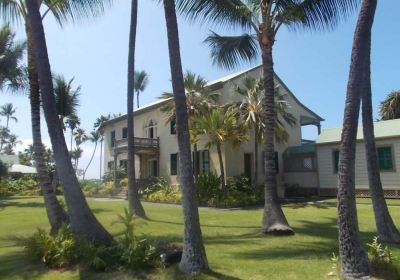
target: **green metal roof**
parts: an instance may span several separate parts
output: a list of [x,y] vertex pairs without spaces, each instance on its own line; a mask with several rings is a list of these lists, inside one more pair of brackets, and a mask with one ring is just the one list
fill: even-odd
[[288,147],[285,152],[288,154],[300,154],[313,153],[316,151],[315,144],[305,144],[307,145],[298,146]]
[[[397,120],[393,120],[374,122],[375,139],[383,138],[400,137],[400,119],[395,119]],[[341,142],[341,138],[342,128],[333,128],[331,129],[324,129],[318,137],[316,141],[317,144],[336,143]],[[358,125],[357,140],[363,140],[363,132],[362,125]]]

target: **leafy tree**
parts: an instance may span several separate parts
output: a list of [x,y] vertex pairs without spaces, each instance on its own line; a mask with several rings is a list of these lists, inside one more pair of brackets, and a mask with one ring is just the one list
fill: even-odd
[[0,182],[2,178],[6,177],[8,172],[7,171],[7,167],[5,163],[3,163],[0,159]]
[[4,144],[9,141],[10,136],[11,136],[9,128],[9,121],[12,120],[16,122],[19,120],[14,116],[16,109],[11,103],[8,103],[0,107],[0,116],[5,117],[6,119],[6,127],[2,130],[2,134],[0,140],[0,151],[2,151]]
[[98,143],[102,137],[99,131],[97,130],[93,130],[88,137],[88,140],[93,143],[95,144],[92,155],[89,162],[86,167],[83,173],[83,181],[85,178],[85,176],[88,169],[92,162],[95,155]]
[[15,153],[14,149],[15,149],[16,146],[22,142],[20,141],[19,141],[17,136],[13,134],[9,134],[5,142],[6,145],[5,146],[3,150],[3,153],[7,155],[14,155]]
[[243,30],[244,34],[237,36],[222,36],[214,32],[205,40],[211,46],[211,55],[215,63],[226,68],[234,68],[242,62],[253,62],[261,56],[263,68],[264,96],[263,103],[264,113],[263,117],[265,126],[264,132],[265,152],[264,160],[265,168],[265,204],[262,233],[287,234],[295,233],[289,225],[279,203],[277,191],[277,184],[275,166],[275,147],[274,142],[276,109],[274,105],[274,89],[273,49],[276,39],[276,35],[282,26],[295,30],[305,28],[316,30],[329,29],[333,27],[355,7],[359,0],[262,0],[258,1],[248,0],[217,1],[211,0],[181,0],[179,6],[181,11],[192,18],[237,28]]
[[103,148],[104,134],[104,130],[102,126],[103,124],[109,120],[110,120],[110,115],[106,116],[101,115],[99,118],[97,118],[94,124],[94,129],[99,132],[100,136],[101,136],[99,142],[100,140],[100,174],[99,179],[102,180],[102,154]]
[[400,118],[400,91],[392,91],[385,99],[385,100],[380,103],[380,116],[382,120],[387,120],[396,119]]
[[138,0],[131,0],[131,17],[130,21],[129,44],[128,48],[127,91],[127,122],[128,164],[127,168],[128,180],[128,198],[130,210],[140,217],[145,217],[145,211],[140,201],[139,196],[138,188],[136,183],[135,160],[134,126],[134,119],[133,115],[134,103],[135,77],[135,58],[136,36],[138,6]]
[[[253,156],[254,166],[253,186],[256,190],[258,181],[258,151],[259,143],[262,143],[264,139],[264,130],[265,124],[263,120],[263,83],[262,79],[257,79],[247,76],[242,81],[244,87],[236,86],[235,92],[239,95],[243,97],[243,99],[239,105],[242,114],[244,118],[245,125],[249,128],[253,129],[254,147],[254,158]],[[276,90],[275,93],[275,106],[277,115],[275,118],[275,137],[276,141],[282,143],[287,141],[289,137],[285,127],[285,124],[292,126],[296,124],[296,119],[289,111],[290,105],[287,101],[285,95]]]
[[144,71],[135,71],[134,78],[134,91],[136,92],[137,102],[137,106],[139,109],[139,94],[145,90],[147,86],[149,81],[148,74]]
[[77,108],[79,105],[79,97],[81,93],[81,87],[79,86],[75,89],[72,88],[72,84],[74,77],[68,81],[61,75],[55,75],[53,79],[54,79],[54,92],[57,110],[62,128],[65,129],[65,118],[68,118],[72,116],[72,121],[76,128],[77,122]]
[[370,264],[362,243],[358,228],[357,211],[355,197],[355,181],[354,183],[355,169],[356,142],[361,99],[363,92],[370,87],[370,67],[371,33],[377,1],[375,0],[363,0],[354,36],[349,77],[347,88],[343,126],[339,157],[338,186],[338,217],[339,239],[339,248],[342,274],[345,279],[359,279],[370,276]]
[[[89,240],[102,244],[109,244],[113,241],[109,233],[105,230],[97,220],[90,209],[84,197],[72,165],[70,159],[58,113],[56,110],[56,102],[54,94],[54,90],[43,25],[38,3],[35,1],[25,1],[27,13],[27,21],[31,31],[31,36],[33,48],[32,54],[35,62],[42,100],[44,112],[49,134],[51,139],[58,175],[62,184],[65,198],[69,213],[71,228],[75,235],[81,239]],[[73,1],[78,8],[73,10],[88,14],[100,2],[94,0],[88,6],[86,1]],[[69,16],[69,10],[59,9],[65,13],[57,13],[58,10],[55,11],[61,20]],[[66,6],[61,6],[62,9],[72,3],[61,1]],[[72,12],[72,16],[77,15]]]
[[180,182],[182,194],[182,203],[184,222],[183,251],[181,260],[179,266],[180,270],[187,273],[196,273],[208,270],[208,263],[201,232],[198,209],[198,195],[194,185],[193,170],[192,171],[189,127],[184,82],[180,52],[179,36],[177,19],[174,0],[163,0],[167,31],[169,53],[172,83],[176,113],[177,137],[179,150]]
[[0,90],[8,90],[12,92],[19,91],[25,87],[25,70],[23,65],[22,67],[22,61],[26,45],[25,43],[15,41],[15,34],[8,25],[0,26]]
[[72,151],[73,147],[73,139],[75,130],[80,124],[80,120],[78,116],[74,113],[69,115],[68,115],[66,120],[65,123],[70,129],[70,151]]
[[205,147],[209,148],[216,147],[220,166],[221,184],[221,190],[224,190],[225,186],[225,173],[222,155],[222,145],[229,141],[233,143],[235,148],[248,139],[247,131],[239,119],[239,113],[236,108],[230,107],[227,109],[215,109],[209,114],[199,117],[194,120],[194,128],[207,136],[208,140]]

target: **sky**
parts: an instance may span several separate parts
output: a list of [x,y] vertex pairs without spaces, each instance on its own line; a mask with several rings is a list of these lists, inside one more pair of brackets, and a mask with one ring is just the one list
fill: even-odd
[[[130,0],[115,1],[113,6],[108,8],[102,17],[69,24],[61,28],[51,17],[47,17],[44,22],[50,60],[52,71],[63,75],[68,79],[75,77],[73,84],[82,86],[78,115],[81,119],[82,126],[88,133],[92,130],[95,119],[101,115],[126,113],[126,95],[127,63],[130,10]],[[352,43],[357,16],[357,11],[331,32],[289,31],[284,28],[280,30],[275,42],[274,57],[275,71],[302,103],[325,119],[321,128],[341,127],[342,122]],[[163,92],[171,90],[168,50],[164,15],[162,6],[151,0],[139,0],[139,10],[136,61],[136,68],[148,72],[150,81],[147,89],[140,96],[141,105],[156,100]],[[381,102],[389,92],[400,89],[400,58],[399,54],[400,34],[397,24],[400,1],[395,0],[379,1],[373,32],[372,53],[372,81],[374,112],[376,119],[380,100]],[[205,23],[199,24],[180,18],[179,23],[183,68],[199,74],[209,81],[219,78],[228,74],[255,66],[260,62],[252,64],[243,64],[235,70],[225,70],[212,64],[209,48],[203,42],[210,30],[215,30],[222,34],[242,34],[241,30],[225,30]],[[29,100],[25,94],[13,95],[5,93],[0,95],[0,105],[10,102],[17,108],[18,123],[11,123],[10,130],[18,135],[22,143],[17,149],[22,150],[31,141]],[[99,178],[99,151],[88,170],[87,178]],[[91,156],[94,146],[88,143],[83,145],[84,152],[80,167],[85,167]],[[317,135],[315,127],[306,127],[302,129],[304,139],[315,139]],[[20,40],[25,38],[23,25],[13,26]],[[43,124],[43,142],[49,145],[49,137]]]

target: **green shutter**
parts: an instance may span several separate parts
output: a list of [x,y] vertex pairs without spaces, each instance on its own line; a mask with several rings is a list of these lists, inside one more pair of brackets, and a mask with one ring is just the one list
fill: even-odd
[[381,147],[377,148],[379,166],[380,170],[393,170],[393,162],[392,151],[391,147]]
[[125,139],[127,138],[127,128],[126,127],[122,129],[122,138]]
[[339,152],[340,151],[336,150],[334,151],[333,152],[333,156],[334,160],[333,158],[334,169],[334,173],[338,173],[339,161]]

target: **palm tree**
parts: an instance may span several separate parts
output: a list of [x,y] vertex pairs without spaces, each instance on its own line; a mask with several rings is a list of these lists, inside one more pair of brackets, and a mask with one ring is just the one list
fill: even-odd
[[[32,53],[37,71],[44,112],[52,145],[58,175],[62,184],[65,198],[69,213],[71,228],[75,235],[80,239],[88,240],[104,244],[110,244],[113,239],[97,220],[90,209],[84,197],[72,165],[63,133],[63,129],[61,125],[56,107],[52,77],[41,15],[37,1],[25,1],[25,5],[27,12],[27,21],[30,31],[33,48]],[[90,6],[85,5],[87,1],[74,1],[78,10],[71,9],[77,11],[81,10],[83,13],[88,10],[79,9],[79,3],[89,10],[97,4],[92,1]],[[65,15],[71,10],[64,10]],[[19,14],[13,14],[15,18]],[[68,7],[69,2],[65,3]],[[11,3],[9,1],[3,3]]]
[[128,164],[127,168],[128,186],[128,200],[130,209],[137,215],[141,217],[145,217],[145,211],[140,201],[138,188],[136,183],[135,164],[134,122],[133,109],[134,111],[134,92],[135,86],[134,82],[135,76],[135,56],[136,38],[137,18],[138,0],[131,0],[131,15],[130,26],[129,41],[128,58],[127,81],[127,120],[128,154]]
[[273,1],[267,0],[255,1],[249,0],[216,1],[210,0],[182,0],[179,8],[191,18],[200,18],[204,21],[208,21],[225,25],[236,26],[242,29],[245,33],[239,36],[221,36],[213,31],[206,41],[210,46],[212,58],[216,64],[228,68],[233,68],[243,61],[252,62],[258,58],[260,52],[263,68],[264,95],[263,104],[264,112],[263,116],[265,127],[264,131],[265,197],[264,215],[262,229],[262,233],[287,234],[293,234],[294,232],[288,223],[278,200],[275,164],[275,147],[274,142],[276,109],[274,105],[274,86],[273,49],[277,33],[282,26],[286,26],[291,29],[307,28],[317,30],[334,27],[342,17],[346,16],[359,1],[355,0],[317,0],[313,1],[305,0],[277,0]]
[[370,275],[370,266],[367,255],[363,247],[358,228],[357,211],[355,199],[355,185],[354,181],[355,171],[355,160],[356,140],[361,99],[363,92],[370,87],[370,67],[371,33],[377,1],[375,0],[363,0],[354,36],[349,77],[347,88],[347,92],[339,157],[338,184],[338,217],[339,239],[339,248],[341,260],[341,266],[342,274],[345,279],[358,279]]
[[[5,131],[9,131],[9,121],[10,119],[15,121],[16,123],[18,120],[14,115],[16,111],[16,108],[10,103],[8,103],[0,107],[0,116],[2,116],[6,118],[6,124]],[[5,138],[3,137],[1,138],[0,147],[0,151],[1,151],[5,142]]]
[[88,138],[89,141],[95,144],[95,146],[91,157],[89,162],[86,167],[83,173],[83,181],[85,178],[85,176],[88,169],[92,162],[95,155],[98,143],[102,137],[99,131],[97,130],[95,130],[91,132]]
[[[73,115],[77,116],[77,108],[79,105],[79,99],[81,88],[79,85],[75,90],[72,87],[73,78],[68,81],[61,75],[55,75],[53,79],[54,81],[54,93],[56,102],[56,106],[62,128],[65,129],[65,119]],[[76,117],[72,117],[73,119]]]
[[144,71],[135,71],[134,78],[134,91],[136,92],[137,102],[137,106],[139,109],[139,94],[145,90],[147,86],[149,81],[148,74]]
[[[219,98],[219,93],[210,92],[206,89],[207,81],[201,76],[187,70],[184,76],[184,83],[186,95],[186,102],[188,113],[189,128],[191,128],[193,118],[210,113],[212,109],[216,107],[217,102]],[[172,101],[160,108],[162,112],[166,113],[165,125],[174,121],[175,121],[175,104],[172,102],[174,94],[165,92],[159,98]],[[197,130],[194,129],[190,129],[191,137],[191,142],[193,146],[194,175],[197,181],[198,172],[199,174],[197,145],[198,139],[196,134]]]
[[21,64],[26,46],[26,43],[16,42],[15,39],[15,33],[11,31],[10,27],[7,25],[5,25],[0,28],[0,90],[6,89],[13,92],[25,88],[25,72],[24,68]]
[[13,155],[15,154],[14,150],[17,145],[21,143],[21,141],[19,141],[17,136],[13,134],[9,134],[7,138],[6,146],[4,148],[3,153],[7,155]]
[[78,166],[79,160],[82,155],[83,151],[80,147],[80,145],[88,140],[88,136],[86,135],[85,130],[79,127],[78,127],[74,133],[74,136],[76,147],[72,152],[74,153],[71,153],[75,156],[73,158],[75,161],[75,171],[79,170],[78,169]]
[[68,115],[66,120],[65,123],[70,129],[70,151],[72,151],[73,147],[73,142],[74,132],[76,128],[80,125],[80,120],[78,116],[74,113],[73,113],[69,115]]
[[[244,87],[236,86],[235,92],[239,95],[243,97],[243,99],[240,105],[241,113],[243,114],[246,126],[253,129],[254,147],[254,155],[253,159],[254,168],[253,185],[254,189],[257,189],[258,179],[258,149],[259,143],[262,143],[264,136],[264,129],[265,125],[263,121],[263,107],[262,103],[263,99],[262,92],[263,94],[263,83],[262,79],[257,79],[247,76],[242,81]],[[292,126],[296,124],[296,119],[289,111],[290,105],[286,100],[286,96],[278,91],[276,89],[275,94],[275,106],[277,115],[275,119],[275,138],[278,143],[285,143],[288,139],[288,134],[285,128],[284,123]]]
[[100,140],[100,172],[99,179],[102,180],[102,159],[103,147],[104,135],[104,131],[103,127],[102,127],[104,123],[110,120],[110,115],[106,116],[101,115],[99,118],[97,118],[94,124],[94,129],[99,132],[100,136],[101,136],[99,142]]
[[19,120],[14,116],[16,109],[11,103],[8,103],[0,107],[0,116],[2,116],[6,118],[6,129],[9,129],[9,121],[12,120],[16,122]]
[[239,119],[239,113],[235,107],[229,107],[226,109],[221,108],[217,109],[214,109],[210,114],[199,117],[194,120],[194,125],[195,129],[204,134],[207,135],[208,141],[205,146],[208,148],[215,147],[217,150],[220,168],[221,182],[221,190],[225,190],[225,174],[222,153],[222,144],[230,141],[234,144],[234,148],[238,146],[243,142],[248,140],[248,136],[244,127]]
[[172,83],[176,112],[177,136],[179,150],[180,182],[182,194],[182,203],[184,222],[183,251],[181,260],[179,266],[180,270],[187,273],[196,273],[208,270],[208,263],[201,232],[198,208],[198,199],[197,190],[195,189],[191,159],[189,126],[182,66],[180,53],[179,34],[174,0],[163,0],[167,30],[169,53]]
[[378,237],[382,241],[390,243],[400,243],[400,233],[396,227],[390,214],[388,208],[384,195],[381,179],[375,140],[373,119],[372,96],[370,68],[371,67],[370,56],[368,56],[368,60],[365,66],[365,84],[362,93],[362,113],[363,131],[365,147],[367,168],[368,172],[369,188],[372,200]]
[[392,91],[385,99],[385,100],[380,103],[380,116],[382,120],[387,120],[396,119],[400,118],[400,91]]

